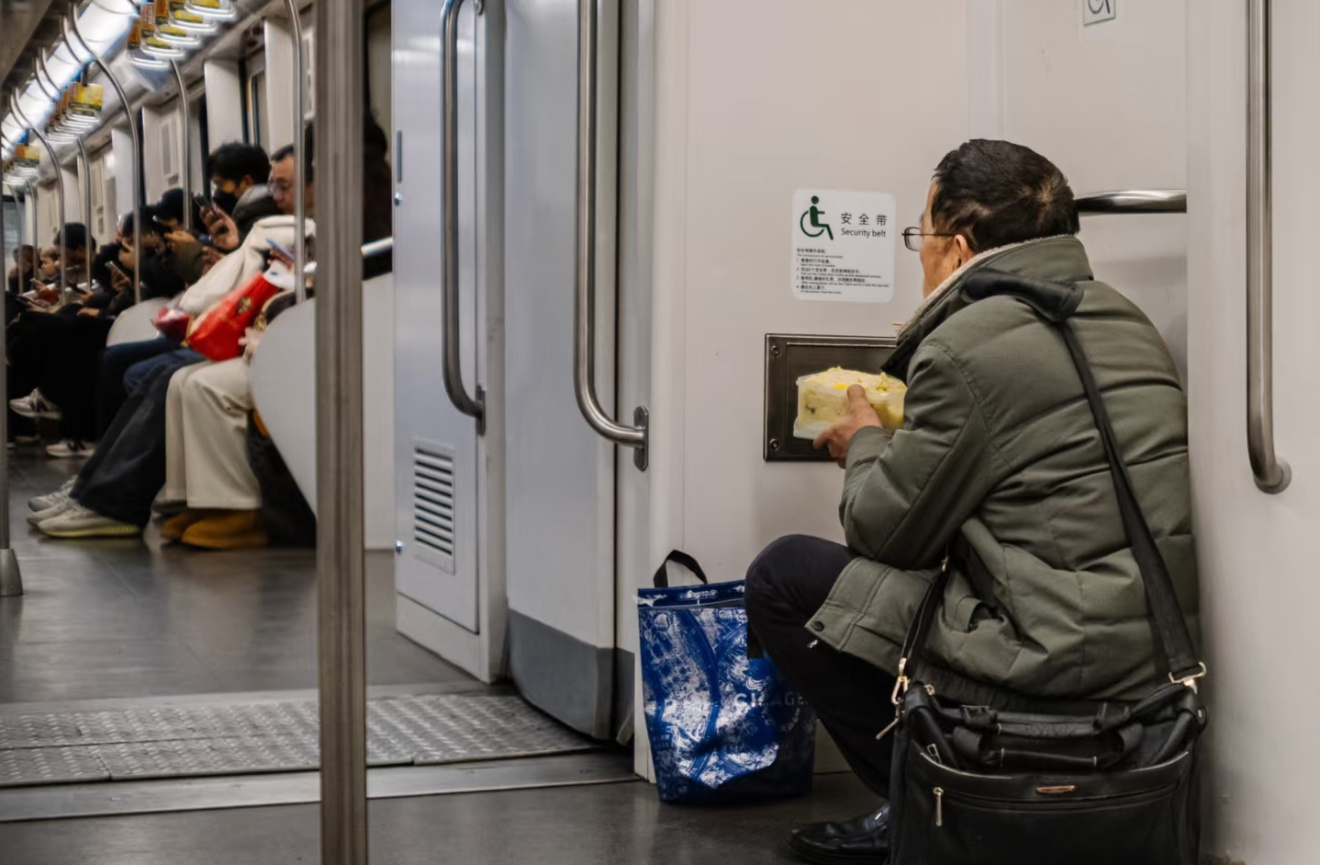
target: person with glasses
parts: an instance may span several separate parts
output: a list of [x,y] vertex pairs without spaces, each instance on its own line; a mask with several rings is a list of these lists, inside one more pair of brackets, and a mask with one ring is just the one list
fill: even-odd
[[[816,442],[846,466],[840,512],[846,545],[796,535],[773,542],[749,567],[746,589],[750,652],[765,652],[807,699],[861,780],[881,799],[887,797],[900,649],[922,598],[943,566],[950,575],[913,675],[931,685],[944,703],[1030,711],[1142,698],[1164,679],[1148,618],[1143,582],[1123,527],[1106,455],[1082,385],[1058,328],[1036,311],[1064,298],[1078,306],[1070,321],[1104,397],[1141,505],[1172,576],[1181,606],[1195,630],[1198,600],[1191,524],[1186,402],[1175,365],[1160,335],[1136,305],[1094,276],[1083,245],[1072,191],[1059,168],[1026,147],[1003,141],[973,140],[946,155],[936,168],[919,225],[903,232],[907,247],[921,255],[924,300],[904,327],[885,371],[907,382],[903,426],[888,434],[859,386],[849,392],[851,411]],[[890,846],[888,805],[851,820],[800,827],[789,842],[800,857],[820,863],[885,863]]]

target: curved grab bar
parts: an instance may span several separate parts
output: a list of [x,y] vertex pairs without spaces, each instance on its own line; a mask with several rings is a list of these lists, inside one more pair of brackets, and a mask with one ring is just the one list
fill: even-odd
[[66,222],[63,173],[55,152],[45,135],[41,133],[22,111],[16,94],[11,92],[10,97],[11,109],[16,117],[36,136],[51,158],[54,169],[57,199],[57,217],[61,242],[58,248],[59,252],[61,290],[66,291],[68,287],[67,276],[67,266],[63,232]]
[[191,174],[191,123],[190,102],[183,76],[176,61],[170,59],[170,65],[179,88],[180,133],[182,177],[183,206],[181,223],[184,230],[189,231],[193,230],[192,218],[193,212]]
[[1075,200],[1076,211],[1081,215],[1102,214],[1173,213],[1186,213],[1186,190],[1162,190],[1134,189],[1130,190],[1111,191],[1081,196]]
[[[295,171],[294,183],[295,191],[294,217],[295,221],[295,273],[306,272],[306,230],[305,199],[306,181],[305,174],[307,162],[305,124],[305,89],[307,74],[300,15],[297,0],[285,0],[286,12],[289,18],[293,45],[293,60],[296,82],[294,91],[295,137],[294,145]],[[304,278],[295,285],[295,300],[300,303],[306,299],[306,284]]]
[[457,411],[476,419],[478,435],[484,434],[485,418],[485,395],[481,386],[477,385],[475,396],[469,396],[462,379],[460,343],[459,250],[460,243],[459,230],[458,77],[458,19],[463,0],[445,0],[441,15],[443,33],[442,104],[443,265],[442,274],[444,349],[443,377],[446,393]]
[[635,449],[634,462],[639,470],[645,471],[648,463],[648,413],[644,406],[634,410],[634,426],[623,425],[608,416],[600,404],[595,388],[595,336],[597,149],[597,0],[578,0],[579,34],[578,75],[577,200],[574,357],[574,387],[578,405],[589,426],[601,436],[617,444]]
[[1249,457],[1256,484],[1264,493],[1277,494],[1287,488],[1291,480],[1291,468],[1275,451],[1273,426],[1272,207],[1270,41],[1270,17],[1269,0],[1248,0],[1247,185],[1247,234],[1246,257],[1247,327],[1247,424]]
[[[121,84],[111,71],[108,64],[92,50],[80,32],[78,22],[78,0],[70,0],[70,14],[61,20],[63,38],[73,54],[77,56],[69,37],[74,36],[115,89],[129,126],[132,151],[131,179],[132,187],[131,195],[133,222],[133,250],[142,250],[142,234],[140,204],[142,143],[141,132],[136,115]],[[133,284],[135,303],[142,301],[140,267],[135,267],[133,271]]]
[[[95,257],[92,243],[91,222],[91,198],[90,161],[81,136],[74,137],[82,167],[82,209],[84,230],[84,249],[85,261],[84,268],[89,289],[91,285],[91,265]],[[36,81],[41,85],[41,74],[45,75],[47,81],[54,90],[54,95],[42,88],[53,101],[58,102],[59,96],[59,89],[56,85],[46,66],[47,54],[44,49],[38,53]],[[71,297],[70,288],[67,284],[62,288],[66,299]],[[52,159],[58,167],[58,161],[52,153]]]

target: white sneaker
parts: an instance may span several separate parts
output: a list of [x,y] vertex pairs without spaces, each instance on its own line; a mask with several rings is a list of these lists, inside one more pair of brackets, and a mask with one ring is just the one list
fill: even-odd
[[72,477],[63,483],[56,492],[49,494],[35,497],[29,500],[28,505],[29,509],[33,511],[47,510],[61,501],[68,499],[76,482],[76,477]]
[[44,398],[37,388],[30,395],[9,400],[9,405],[13,411],[21,416],[32,419],[59,419],[61,415],[59,408]]
[[60,458],[88,457],[94,450],[94,445],[72,440],[65,440],[60,442],[47,446],[46,451],[51,457]]
[[141,534],[142,528],[134,525],[117,521],[97,513],[73,501],[66,510],[38,524],[37,528],[46,535],[58,538],[91,538],[136,536]]
[[66,495],[56,503],[45,509],[28,514],[28,523],[35,526],[64,512],[76,503],[70,496]]

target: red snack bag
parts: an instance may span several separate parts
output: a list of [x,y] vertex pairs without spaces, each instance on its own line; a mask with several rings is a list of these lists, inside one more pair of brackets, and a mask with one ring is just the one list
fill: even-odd
[[186,336],[191,317],[187,312],[171,306],[167,306],[160,309],[153,319],[153,325],[163,337],[180,341]]
[[187,346],[213,361],[229,360],[243,354],[239,342],[269,299],[286,287],[279,284],[290,282],[289,275],[277,266],[264,273],[258,274],[241,287],[233,290],[217,303],[203,313],[195,322],[188,335]]

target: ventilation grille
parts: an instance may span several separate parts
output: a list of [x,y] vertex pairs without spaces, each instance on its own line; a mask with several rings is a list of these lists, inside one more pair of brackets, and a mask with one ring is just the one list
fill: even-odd
[[413,458],[413,541],[419,545],[452,560],[455,548],[454,514],[455,510],[455,486],[454,459],[451,455],[415,446]]

